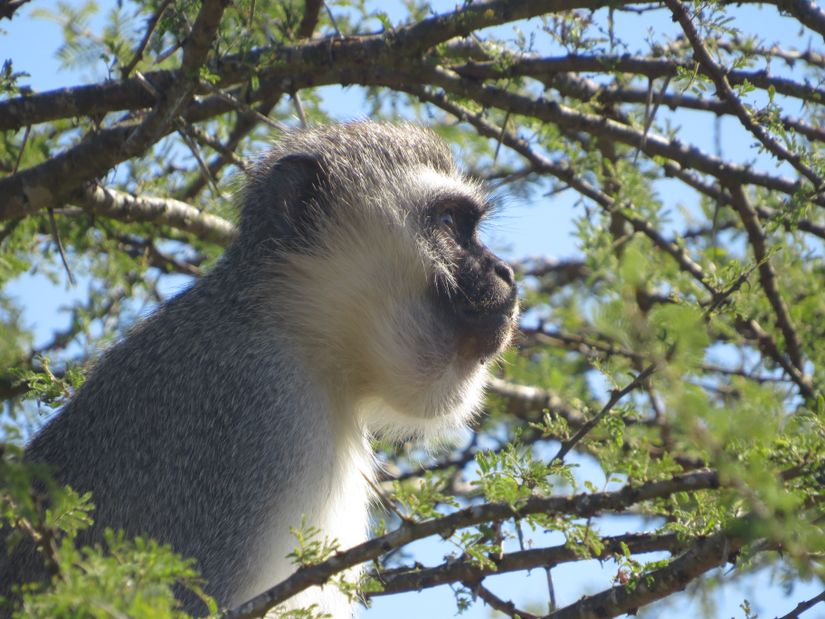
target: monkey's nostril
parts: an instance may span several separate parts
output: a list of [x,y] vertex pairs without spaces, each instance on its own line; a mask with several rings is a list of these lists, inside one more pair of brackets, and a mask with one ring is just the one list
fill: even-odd
[[505,263],[500,261],[495,264],[494,270],[496,274],[506,283],[510,286],[513,286],[515,282],[514,279],[514,273],[511,267]]

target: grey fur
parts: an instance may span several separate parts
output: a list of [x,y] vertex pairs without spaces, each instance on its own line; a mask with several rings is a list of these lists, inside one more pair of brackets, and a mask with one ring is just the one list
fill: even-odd
[[[103,355],[78,393],[30,443],[26,457],[50,464],[57,479],[81,491],[93,491],[95,526],[81,537],[82,544],[97,541],[104,526],[124,529],[127,535],[147,535],[171,544],[178,553],[196,558],[211,593],[222,606],[232,606],[272,584],[261,577],[283,578],[291,570],[283,555],[296,512],[330,512],[318,522],[329,522],[352,508],[353,522],[337,532],[350,544],[364,538],[367,493],[362,476],[371,474],[371,455],[366,446],[367,426],[392,436],[437,434],[462,423],[477,407],[480,366],[506,344],[516,314],[511,277],[506,287],[497,279],[478,303],[506,316],[493,337],[465,319],[447,319],[434,300],[457,294],[453,261],[424,230],[426,208],[453,190],[445,178],[460,188],[461,199],[483,202],[483,194],[457,172],[447,147],[433,134],[410,125],[352,123],[289,134],[260,160],[241,196],[240,236],[213,271],[161,307]],[[458,391],[440,384],[410,419],[398,424],[384,409],[405,407],[406,392],[383,388],[393,377],[372,380],[366,359],[376,347],[391,360],[403,354],[399,367],[413,359],[468,379]],[[393,256],[375,255],[376,266],[410,261],[400,246],[416,247],[429,282],[406,284],[407,270],[391,273],[378,296],[370,297],[369,274],[353,274],[351,287],[306,271],[338,268],[364,249],[356,244],[376,245],[380,226]],[[13,574],[35,575],[33,555],[22,552],[0,567],[0,578],[9,583]],[[466,337],[455,334],[454,321],[482,341],[466,359],[456,352]],[[349,603],[308,596],[337,617],[349,615]],[[422,369],[408,372],[425,385],[441,380]],[[474,268],[490,271],[489,255],[478,252]],[[317,308],[328,288],[339,308]],[[385,326],[359,323],[360,308]],[[383,350],[399,330],[401,352]],[[437,181],[417,187],[422,168]],[[465,412],[449,423],[442,423],[459,404]],[[335,311],[351,311],[337,327]],[[440,280],[445,294],[417,292],[436,288]],[[194,600],[186,599],[189,609],[201,612]],[[372,309],[387,297],[387,309]],[[413,310],[404,309],[408,299],[415,301]]]

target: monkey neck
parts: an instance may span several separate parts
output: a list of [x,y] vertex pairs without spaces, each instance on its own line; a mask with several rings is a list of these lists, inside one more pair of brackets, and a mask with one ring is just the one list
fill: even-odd
[[[284,401],[292,402],[293,409],[288,411],[289,419],[271,424],[274,431],[281,431],[281,438],[274,440],[273,445],[283,452],[279,457],[290,471],[277,487],[268,509],[268,523],[258,537],[260,543],[255,545],[253,562],[257,567],[237,601],[241,602],[289,576],[295,569],[288,561],[273,561],[273,557],[286,557],[298,543],[289,528],[306,531],[313,527],[321,531],[316,540],[335,542],[342,551],[364,542],[368,536],[368,512],[371,494],[369,480],[374,478],[375,462],[367,435],[353,411],[344,407],[344,400],[311,373],[304,373],[303,363],[290,356],[282,358],[276,365],[284,366],[283,378],[288,392],[283,394]],[[311,597],[292,601],[295,607],[318,600]],[[289,432],[290,425],[295,440],[285,440],[284,428]],[[344,616],[343,609],[336,616]]]

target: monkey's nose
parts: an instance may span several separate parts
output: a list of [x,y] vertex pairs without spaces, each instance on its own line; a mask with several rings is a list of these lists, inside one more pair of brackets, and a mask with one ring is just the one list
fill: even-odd
[[507,264],[501,261],[496,261],[494,268],[495,273],[507,284],[512,287],[515,283],[514,278],[514,273],[511,267]]

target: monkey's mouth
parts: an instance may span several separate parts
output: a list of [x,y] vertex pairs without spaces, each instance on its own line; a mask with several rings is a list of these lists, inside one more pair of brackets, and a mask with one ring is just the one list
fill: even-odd
[[509,342],[517,321],[518,311],[515,296],[496,306],[479,308],[466,305],[455,307],[453,314],[457,329],[459,354],[464,358],[485,359],[501,352]]

